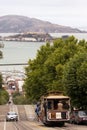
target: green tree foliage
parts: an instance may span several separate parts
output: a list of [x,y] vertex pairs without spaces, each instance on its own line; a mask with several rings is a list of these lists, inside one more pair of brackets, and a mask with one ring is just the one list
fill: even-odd
[[16,92],[12,94],[13,99],[13,103],[19,105],[24,104],[28,104],[29,102],[27,98],[22,94],[18,93],[20,92]]
[[65,67],[64,78],[65,91],[67,92],[67,93],[71,98],[72,105],[77,108],[87,109],[87,85],[86,87],[87,81],[87,54],[85,51],[84,53],[80,52],[82,53],[78,53],[73,57],[74,58],[70,60]]
[[[0,60],[3,56],[2,51],[0,49]],[[0,43],[0,48],[4,47],[4,45]]]
[[26,75],[27,77],[25,83],[25,87],[26,85],[25,90],[27,91],[26,95],[27,94],[29,98],[30,96],[30,100],[33,100],[34,102],[38,99],[39,99],[40,96],[47,91],[46,88],[45,84],[44,83],[44,72],[45,74],[44,67],[44,63],[49,55],[50,55],[52,49],[49,43],[47,43],[46,46],[41,46],[40,50],[38,50],[38,53],[36,59],[33,60],[29,60],[29,65],[26,69]]
[[2,76],[0,73],[0,90],[2,89],[2,85],[3,81]]
[[0,105],[5,104],[7,103],[9,99],[9,95],[8,95],[7,91],[5,91],[2,87],[3,81],[1,73],[0,75]]
[[[72,101],[72,104],[77,107],[81,107],[79,106],[82,105],[78,103],[80,95],[82,97],[83,94],[80,92],[84,92],[82,90],[83,87],[85,92],[86,90],[86,80],[82,83],[83,79],[82,81],[81,79],[86,76],[85,69],[82,69],[85,67],[86,69],[86,61],[84,62],[84,59],[86,59],[87,43],[85,40],[78,41],[75,37],[71,36],[70,38],[64,39],[60,38],[53,41],[55,42],[51,43],[47,43],[46,45],[41,46],[40,50],[38,50],[36,57],[34,60],[29,60],[28,65],[25,70],[26,74],[25,84],[24,86],[26,94],[30,101],[36,102],[42,95],[49,91],[54,90],[60,90],[67,94],[71,97]],[[81,104],[84,105],[85,107],[85,103]],[[82,66],[83,61],[84,63]],[[83,83],[85,84],[83,86]],[[85,95],[84,99],[86,97]],[[82,95],[79,94],[81,93]],[[82,98],[81,101],[83,100]],[[78,88],[79,90],[78,92]],[[80,76],[82,77],[79,77]],[[77,104],[79,105],[76,105]]]
[[70,38],[65,40],[61,39],[57,39],[56,42],[55,40],[52,46],[54,48],[53,50],[45,62],[44,65],[46,71],[45,73],[45,77],[46,77],[44,81],[47,81],[48,90],[59,90],[63,91],[63,84],[62,79],[64,66],[65,64],[69,59],[69,58],[73,56],[75,51],[77,50],[76,41],[77,41],[73,36],[71,37]]
[[0,60],[2,57],[2,51],[0,51]]
[[0,89],[0,105],[6,104],[8,102],[9,98],[8,92],[2,89],[1,91]]

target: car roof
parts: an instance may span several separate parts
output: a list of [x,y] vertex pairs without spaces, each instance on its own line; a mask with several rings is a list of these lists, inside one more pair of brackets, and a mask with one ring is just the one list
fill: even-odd
[[13,111],[9,111],[11,112],[8,112],[8,114],[17,114],[17,113]]

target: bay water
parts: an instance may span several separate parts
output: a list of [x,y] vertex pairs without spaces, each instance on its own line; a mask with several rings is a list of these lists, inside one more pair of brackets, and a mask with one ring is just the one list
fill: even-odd
[[[34,59],[36,57],[37,51],[38,50],[41,48],[39,47],[46,43],[42,42],[25,42],[9,41],[5,41],[3,42],[4,44],[4,48],[0,49],[3,53],[3,57],[4,58],[0,59],[0,64],[17,64],[24,63],[28,63],[29,59]],[[24,65],[20,65],[4,66],[0,65],[0,71],[5,71],[16,70],[23,71],[25,66]]]
[[[3,59],[0,59],[0,64],[13,64],[24,63],[28,63],[29,58],[30,59],[34,59],[36,57],[37,51],[38,50],[39,50],[41,46],[46,44],[46,42],[26,42],[10,41],[3,41],[4,45],[4,48],[0,48],[0,49],[3,53]],[[83,39],[87,40],[87,33],[51,33],[51,36],[56,37],[60,37],[65,35],[72,36],[72,35],[76,37],[79,40]],[[8,66],[4,66],[0,65],[0,71],[11,71],[15,70],[24,71],[25,66],[21,65]],[[3,35],[1,33],[0,37],[1,36]],[[3,34],[4,35],[6,36],[6,34]]]

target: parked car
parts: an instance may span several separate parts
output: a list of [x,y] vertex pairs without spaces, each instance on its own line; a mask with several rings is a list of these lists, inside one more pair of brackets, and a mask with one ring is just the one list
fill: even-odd
[[10,111],[12,112],[8,112],[6,116],[6,121],[18,121],[18,114],[16,112]]
[[70,123],[74,123],[78,124],[83,123],[87,123],[87,111],[79,110],[73,110],[70,114]]

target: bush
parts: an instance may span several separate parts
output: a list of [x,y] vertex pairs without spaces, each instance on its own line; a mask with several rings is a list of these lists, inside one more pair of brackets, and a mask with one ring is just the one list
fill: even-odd
[[7,91],[5,90],[0,90],[0,105],[3,105],[7,103],[9,99],[9,95]]
[[14,104],[21,105],[31,103],[29,101],[24,95],[17,92],[16,91],[13,95],[13,100]]

